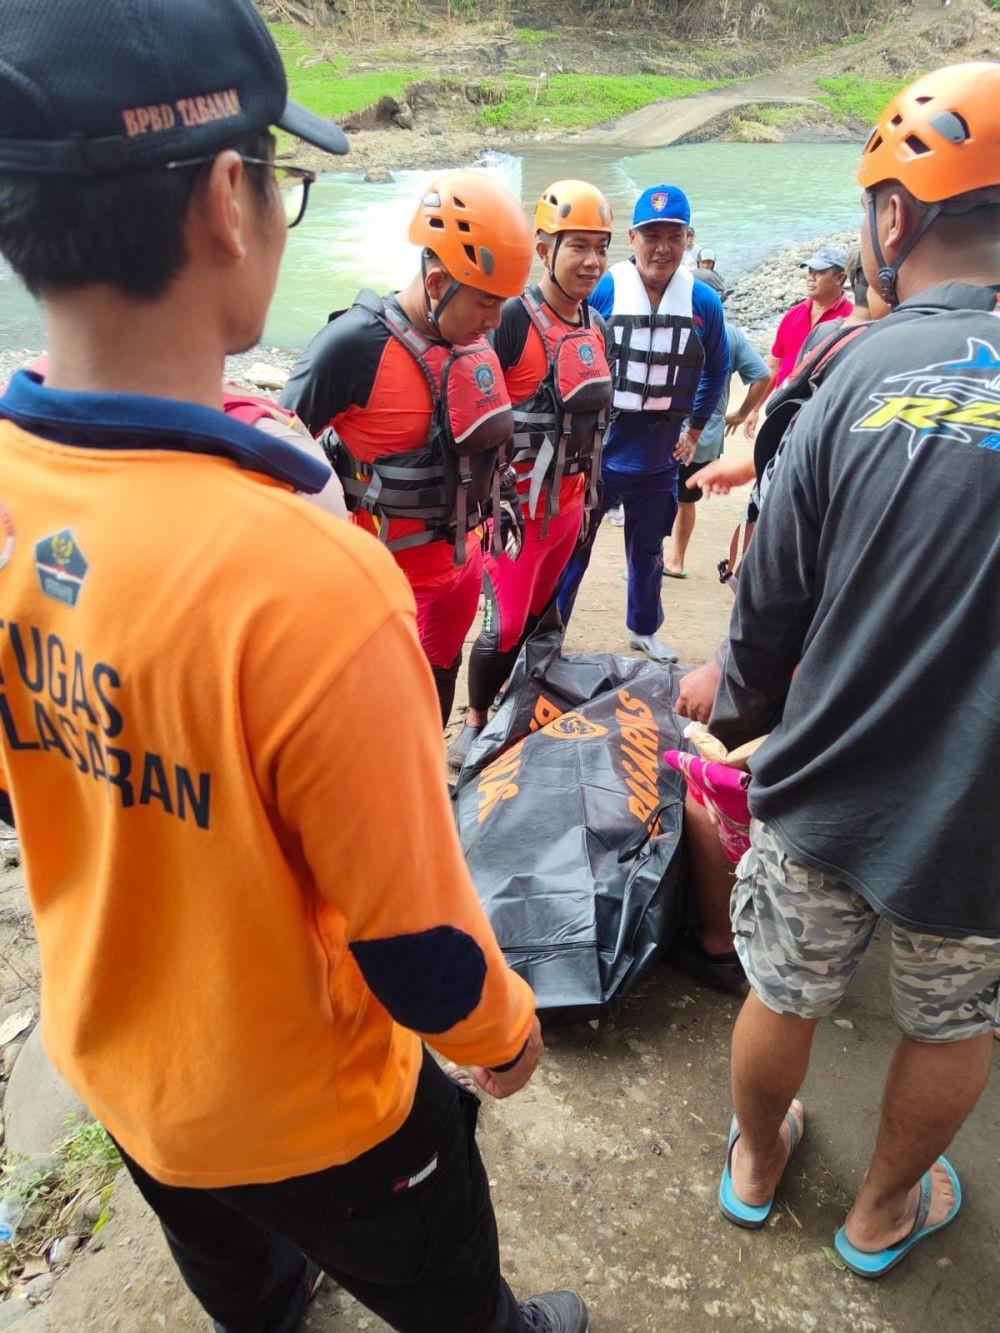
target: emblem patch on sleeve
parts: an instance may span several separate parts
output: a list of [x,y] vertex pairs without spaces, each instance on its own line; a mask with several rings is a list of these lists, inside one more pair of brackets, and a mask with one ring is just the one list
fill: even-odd
[[71,530],[67,528],[38,542],[35,547],[35,563],[41,589],[44,594],[70,607],[76,606],[89,566]]

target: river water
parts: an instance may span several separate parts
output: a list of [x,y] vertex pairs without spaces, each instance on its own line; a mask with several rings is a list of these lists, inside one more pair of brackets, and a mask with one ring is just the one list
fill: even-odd
[[[531,208],[545,184],[564,176],[584,177],[603,188],[618,219],[612,257],[627,253],[627,219],[638,191],[651,183],[678,183],[691,197],[698,243],[716,248],[718,270],[730,281],[785,244],[852,228],[860,219],[859,190],[853,177],[860,148],[853,144],[764,144],[704,143],[665,148],[625,157],[616,149],[577,145],[571,142],[527,147],[522,155],[487,153],[480,164],[508,185]],[[367,184],[355,175],[332,173],[316,182],[304,222],[290,234],[277,291],[264,335],[267,346],[302,347],[333,310],[349,305],[361,285],[384,290],[405,283],[416,267],[416,251],[406,242],[406,224],[431,171],[404,171],[388,184]],[[37,306],[0,262],[0,348],[38,348],[45,344]]]

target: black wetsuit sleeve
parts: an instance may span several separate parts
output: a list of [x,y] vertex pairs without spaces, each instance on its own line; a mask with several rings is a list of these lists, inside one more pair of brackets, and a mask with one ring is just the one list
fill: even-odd
[[525,348],[531,324],[530,318],[520,297],[508,299],[503,308],[500,324],[495,333],[494,348],[502,369],[506,372],[520,360]]
[[591,307],[589,311],[589,315],[591,326],[600,333],[604,343],[606,357],[610,357],[611,347],[611,341],[606,320],[601,314]]
[[352,406],[366,407],[387,340],[391,335],[374,315],[357,307],[353,307],[323,327],[315,336],[295,367],[282,392],[281,405],[295,412],[314,436],[318,436],[334,418]]

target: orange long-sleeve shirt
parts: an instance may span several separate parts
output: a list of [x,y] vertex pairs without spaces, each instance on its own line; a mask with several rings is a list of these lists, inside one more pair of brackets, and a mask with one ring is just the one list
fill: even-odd
[[60,394],[19,375],[0,408],[0,683],[0,790],[9,794],[21,840],[41,950],[43,1036],[53,1063],[128,1152],[164,1183],[207,1187],[277,1180],[353,1159],[396,1131],[411,1108],[423,1037],[449,1058],[499,1066],[518,1055],[534,1015],[530,991],[505,965],[461,859],[443,779],[436,695],[415,631],[412,596],[394,561],[373,538],[315,509],[268,473],[266,438],[207,409],[146,399]]

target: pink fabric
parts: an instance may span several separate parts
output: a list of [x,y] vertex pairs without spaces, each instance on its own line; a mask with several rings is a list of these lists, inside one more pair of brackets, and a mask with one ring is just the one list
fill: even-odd
[[[781,362],[774,382],[776,387],[786,379],[798,362],[803,344],[814,326],[811,320],[812,298],[807,298],[787,311],[779,324],[770,354]],[[853,312],[852,301],[845,296],[822,314],[817,324],[845,318]]]
[[675,750],[667,750],[664,755],[664,762],[683,775],[693,798],[708,808],[716,817],[718,834],[724,850],[730,861],[737,863],[750,845],[749,831],[750,819],[747,790],[751,781],[751,774],[718,762],[707,761],[696,755]]
[[454,568],[454,577],[447,582],[425,587],[411,585],[416,601],[418,637],[431,666],[449,667],[458,655],[476,616],[483,577],[483,556],[479,542],[470,539],[467,546],[467,557],[464,565]]
[[543,611],[551,598],[579,537],[582,523],[583,497],[550,520],[546,539],[541,538],[543,519],[541,514],[532,520],[522,505],[525,521],[524,543],[519,558],[512,562],[506,555],[485,557],[485,569],[493,588],[499,615],[499,649],[506,653],[521,639],[529,614],[538,615]]

